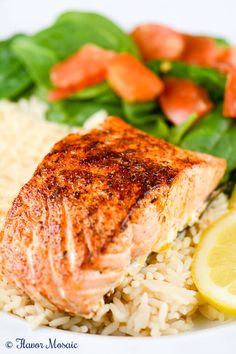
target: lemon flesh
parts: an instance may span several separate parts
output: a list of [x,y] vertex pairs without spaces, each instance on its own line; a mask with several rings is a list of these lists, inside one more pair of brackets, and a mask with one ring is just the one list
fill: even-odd
[[192,272],[194,282],[201,295],[211,304],[220,310],[224,312],[236,315],[236,210],[231,210],[211,225],[203,232],[201,240],[196,250],[193,261]]

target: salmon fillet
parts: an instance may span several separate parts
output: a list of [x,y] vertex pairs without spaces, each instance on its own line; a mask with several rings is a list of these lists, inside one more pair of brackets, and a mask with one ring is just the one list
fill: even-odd
[[226,164],[224,160],[207,155],[183,150],[170,144],[163,140],[152,137],[132,127],[116,117],[108,117],[100,127],[82,135],[73,133],[57,143],[40,164],[32,178],[21,190],[8,214],[4,228],[0,236],[0,252],[1,272],[13,283],[35,300],[53,304],[61,310],[74,314],[88,315],[95,311],[104,295],[113,289],[123,277],[128,266],[133,262],[145,259],[153,249],[157,251],[164,245],[173,241],[179,231],[189,224],[193,216],[201,211],[208,196],[216,187],[225,172]]

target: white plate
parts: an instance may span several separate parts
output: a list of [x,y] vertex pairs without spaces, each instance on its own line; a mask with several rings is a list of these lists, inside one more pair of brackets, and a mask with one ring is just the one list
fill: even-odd
[[[235,0],[200,0],[196,1],[184,0],[82,0],[68,0],[64,1],[52,0],[0,0],[0,39],[18,32],[33,32],[49,24],[57,15],[65,10],[76,9],[99,11],[109,16],[126,28],[131,29],[136,23],[154,21],[168,24],[180,30],[213,34],[217,36],[225,36],[236,43],[235,21],[236,5]],[[184,334],[155,339],[149,338],[124,338],[87,335],[79,335],[75,333],[43,328],[32,331],[24,321],[12,316],[0,313],[0,353],[55,353],[59,352],[88,354],[92,353],[97,354],[118,354],[122,353],[127,354],[134,352],[138,354],[152,353],[169,354],[196,354],[202,353],[227,354],[235,354],[235,347],[236,323],[226,324],[212,328],[204,328],[215,325],[206,323],[199,324],[194,331]],[[44,346],[48,344],[49,338],[56,339],[58,343],[71,343],[72,341],[78,345],[78,349],[16,349],[16,338],[25,338],[26,342],[31,343],[41,342]],[[13,348],[7,349],[5,345],[7,341],[13,342]]]
[[[158,338],[152,338],[112,337],[106,337],[98,335],[82,334],[47,328],[42,328],[32,331],[28,325],[22,320],[6,314],[1,314],[0,321],[0,353],[26,353],[59,353],[98,354],[158,354],[214,354],[235,354],[235,343],[236,325],[232,323],[205,329],[200,327],[197,330],[183,334]],[[17,349],[16,346],[21,338],[25,339],[26,343],[41,343],[45,346],[49,345],[49,340],[58,343],[74,343],[78,345],[78,348],[69,350],[45,349],[40,350],[38,349],[24,350]],[[7,349],[5,345],[10,342],[14,345],[12,349]]]

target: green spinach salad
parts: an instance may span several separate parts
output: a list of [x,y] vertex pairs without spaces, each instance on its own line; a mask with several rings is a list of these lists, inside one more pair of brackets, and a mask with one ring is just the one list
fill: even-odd
[[47,120],[74,126],[82,126],[90,116],[103,109],[110,115],[119,116],[136,127],[157,137],[163,138],[184,148],[207,153],[227,159],[228,168],[225,180],[232,179],[236,168],[236,122],[236,50],[226,40],[206,36],[183,34],[168,27],[156,24],[146,24],[136,27],[131,34],[127,33],[107,18],[99,14],[83,12],[68,12],[61,15],[53,25],[33,35],[18,34],[0,43],[0,98],[15,100],[33,95],[48,103]]

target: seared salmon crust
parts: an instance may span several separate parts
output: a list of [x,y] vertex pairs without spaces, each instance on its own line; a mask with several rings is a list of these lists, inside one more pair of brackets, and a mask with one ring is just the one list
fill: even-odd
[[183,150],[164,141],[150,136],[132,127],[116,117],[109,117],[100,127],[84,134],[71,134],[56,144],[38,167],[33,177],[21,190],[8,214],[5,225],[0,237],[0,256],[1,272],[13,283],[35,300],[41,301],[45,299],[60,309],[71,313],[88,315],[95,310],[103,296],[117,285],[124,275],[130,263],[145,258],[152,252],[173,241],[179,231],[191,222],[193,215],[201,211],[208,196],[215,189],[225,172],[226,164],[224,160],[207,155]]

